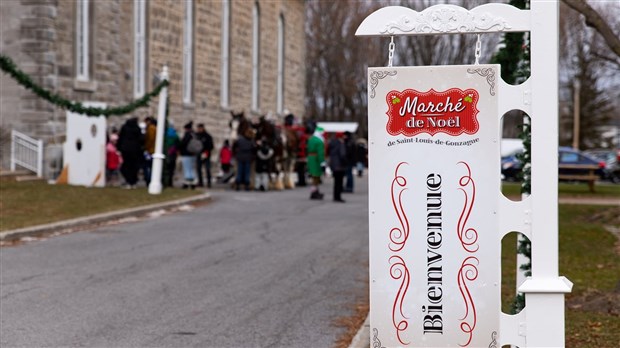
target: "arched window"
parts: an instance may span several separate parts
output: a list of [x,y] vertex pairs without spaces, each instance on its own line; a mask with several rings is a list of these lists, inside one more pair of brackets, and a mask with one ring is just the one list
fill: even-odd
[[252,110],[258,111],[260,106],[259,104],[260,88],[259,82],[260,76],[260,8],[257,0],[253,8],[253,39],[252,62]]
[[139,98],[143,96],[145,92],[145,82],[146,60],[146,0],[134,0],[134,97]]
[[278,50],[277,83],[277,113],[280,114],[284,111],[284,84],[285,62],[285,22],[284,15],[280,14],[278,22]]
[[183,103],[191,103],[192,101],[193,57],[193,23],[194,19],[193,14],[193,0],[185,0],[184,30],[183,51]]
[[229,65],[230,53],[230,0],[222,0],[222,19],[221,54],[221,106],[225,108],[229,107],[229,89],[230,69]]
[[90,68],[90,53],[89,44],[90,46],[89,37],[90,33],[89,12],[90,5],[89,0],[78,0],[76,3],[77,6],[76,11],[76,69],[76,79],[82,81],[88,81],[90,78],[89,66]]

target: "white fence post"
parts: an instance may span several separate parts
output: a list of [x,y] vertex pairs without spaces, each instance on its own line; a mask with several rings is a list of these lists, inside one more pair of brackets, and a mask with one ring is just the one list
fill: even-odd
[[10,169],[11,171],[15,171],[16,169],[16,160],[15,155],[16,157],[15,141],[16,135],[15,130],[11,130],[11,150],[10,165]]
[[[559,4],[557,0],[532,0],[530,10],[519,10],[509,5],[492,3],[479,6],[469,11],[453,5],[436,5],[419,13],[402,7],[390,6],[380,9],[366,18],[356,32],[356,36],[383,36],[478,33],[491,32],[530,32],[531,41],[531,78],[519,86],[510,86],[501,81],[500,88],[504,94],[499,96],[500,112],[519,108],[531,115],[532,131],[532,161],[531,171],[532,195],[520,203],[500,201],[500,236],[510,231],[519,231],[528,236],[532,244],[532,275],[519,286],[518,291],[526,294],[526,308],[517,315],[501,315],[499,336],[488,347],[509,344],[517,344],[521,347],[563,347],[565,343],[564,318],[564,294],[571,291],[573,283],[558,274],[558,106]],[[451,15],[458,21],[469,22],[461,26],[441,20]],[[377,86],[377,82],[369,81],[369,91]],[[371,289],[371,302],[375,299]],[[378,340],[370,343],[381,345]]]
[[30,137],[13,129],[11,132],[11,147],[10,170],[15,171],[18,166],[33,172],[37,174],[38,177],[42,177],[43,173],[43,168],[44,144],[42,140],[38,140]]
[[520,286],[519,291],[526,294],[526,347],[563,347],[565,343],[564,318],[564,294],[571,291],[572,283],[564,277],[558,277],[558,113],[558,68],[559,44],[558,33],[559,5],[557,1],[546,1],[538,0],[531,3],[532,26],[531,31],[531,61],[532,113],[531,117],[532,151],[531,181],[532,193],[530,198],[532,203],[532,275]]
[[[158,113],[156,135],[155,152],[152,157],[153,159],[152,164],[151,179],[148,190],[149,194],[160,194],[162,190],[162,177],[163,161],[165,157],[163,153],[164,132],[166,127],[165,120],[168,87],[164,86],[159,95]],[[162,71],[161,78],[162,81],[167,81],[169,79],[168,74],[168,67],[164,66]]]

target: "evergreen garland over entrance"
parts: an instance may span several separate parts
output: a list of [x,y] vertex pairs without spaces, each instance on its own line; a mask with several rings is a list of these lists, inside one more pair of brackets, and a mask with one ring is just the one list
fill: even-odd
[[139,108],[148,106],[152,98],[158,95],[163,88],[169,85],[169,80],[162,80],[153,90],[142,97],[133,101],[129,104],[122,106],[108,108],[86,107],[79,102],[73,102],[36,84],[29,75],[20,70],[10,58],[4,55],[0,55],[0,68],[14,79],[21,85],[35,94],[55,105],[72,112],[93,117],[100,116],[108,117],[114,115],[122,115],[131,113]]

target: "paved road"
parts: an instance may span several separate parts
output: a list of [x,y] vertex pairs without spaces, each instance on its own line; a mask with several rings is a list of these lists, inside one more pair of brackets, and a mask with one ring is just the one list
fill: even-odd
[[333,325],[333,319],[351,314],[351,305],[367,291],[368,243],[367,210],[367,182],[362,180],[355,194],[344,196],[348,203],[310,201],[305,188],[281,192],[253,192],[213,191],[213,202],[194,210],[136,222],[104,227],[17,246],[0,249],[0,346],[55,347],[63,346],[116,347],[330,347],[342,331]]

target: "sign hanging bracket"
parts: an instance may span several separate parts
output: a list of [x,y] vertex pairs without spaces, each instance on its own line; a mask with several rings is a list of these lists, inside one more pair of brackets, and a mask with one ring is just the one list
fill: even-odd
[[477,39],[475,49],[475,65],[479,65],[479,59],[481,55],[481,34],[479,33],[475,35],[477,35]]
[[392,67],[393,65],[393,59],[395,48],[394,40],[394,36],[390,36],[391,40],[388,49],[388,67]]

